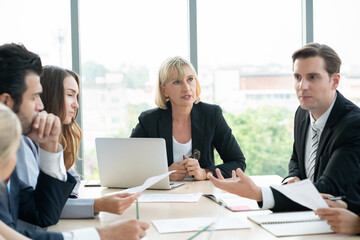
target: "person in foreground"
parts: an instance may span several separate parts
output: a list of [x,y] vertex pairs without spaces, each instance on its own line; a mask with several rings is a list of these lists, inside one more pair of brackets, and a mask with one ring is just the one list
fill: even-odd
[[[60,133],[60,120],[55,116],[42,111],[43,106],[40,97],[41,91],[40,76],[42,67],[40,58],[35,54],[28,51],[23,45],[15,44],[0,45],[0,102],[6,103],[16,115],[5,107],[0,112],[4,113],[0,118],[0,141],[5,143],[0,145],[5,147],[0,150],[1,170],[1,180],[10,178],[6,185],[1,187],[0,220],[17,231],[33,239],[100,239],[126,239],[125,236],[132,235],[128,239],[137,239],[145,235],[145,231],[150,225],[134,220],[123,223],[117,222],[97,229],[92,228],[63,233],[48,232],[41,230],[30,230],[21,228],[17,224],[17,220],[20,219],[32,224],[44,227],[52,225],[58,222],[63,207],[76,182],[72,176],[65,172],[65,167],[62,156],[62,148],[58,141]],[[16,163],[19,142],[14,136],[20,137],[21,133],[38,140],[39,154],[40,172],[35,189],[23,183],[14,170]],[[17,132],[13,129],[18,129],[20,119],[22,129]],[[25,137],[21,136],[20,143]],[[34,151],[30,155],[38,152]]]
[[[44,106],[44,110],[59,117],[61,122],[61,131],[59,141],[64,149],[64,162],[66,170],[77,179],[77,184],[66,203],[62,212],[61,218],[88,218],[95,217],[100,211],[104,211],[117,214],[122,214],[136,199],[140,195],[132,194],[117,194],[93,199],[75,198],[78,194],[78,190],[80,183],[80,178],[76,171],[70,167],[72,167],[78,152],[81,136],[81,129],[75,121],[78,113],[79,88],[80,80],[78,75],[74,72],[70,70],[66,70],[55,66],[44,66],[40,79],[43,90],[40,96]],[[27,184],[33,187],[36,185],[37,176],[39,175],[39,170],[38,161],[34,158],[20,158],[17,172],[20,179]]]
[[[197,180],[205,180],[207,177],[207,172],[214,172],[216,167],[219,168],[224,176],[231,176],[231,170],[238,168],[245,170],[245,159],[243,154],[223,116],[221,108],[216,105],[207,104],[200,101],[201,88],[195,71],[191,63],[180,57],[173,57],[164,61],[160,68],[156,92],[155,102],[159,108],[143,111],[139,117],[139,122],[133,131],[130,137],[160,138],[164,138],[166,142],[167,155],[169,170],[177,170],[170,175],[170,180],[178,181],[183,179],[187,174],[194,177]],[[214,167],[214,149],[215,147],[224,163]]]
[[[360,202],[360,109],[336,90],[339,84],[341,60],[333,49],[325,45],[314,43],[303,46],[292,55],[295,87],[300,105],[295,115],[293,151],[289,165],[289,176],[293,178],[288,183],[294,182],[308,178],[312,181],[319,192],[340,196],[344,196],[351,201]],[[238,168],[233,174],[233,180],[225,181],[221,175],[219,179],[214,178],[211,173],[207,175],[215,186],[241,196],[257,200],[262,208],[274,211],[286,211],[303,210],[304,207],[292,201],[271,187],[259,187]],[[348,205],[349,210],[353,211],[353,205]],[[240,178],[236,180],[236,175]],[[219,177],[220,172],[217,171]]]

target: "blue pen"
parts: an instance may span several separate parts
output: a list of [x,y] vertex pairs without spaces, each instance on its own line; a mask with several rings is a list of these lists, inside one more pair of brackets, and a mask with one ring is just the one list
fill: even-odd
[[336,196],[334,197],[329,197],[323,199],[334,201],[339,200],[345,200],[346,198],[346,196]]

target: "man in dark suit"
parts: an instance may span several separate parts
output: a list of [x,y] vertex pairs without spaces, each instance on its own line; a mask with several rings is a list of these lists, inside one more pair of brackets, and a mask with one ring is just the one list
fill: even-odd
[[[341,60],[333,49],[325,45],[313,43],[304,46],[292,54],[295,88],[300,104],[295,116],[293,151],[289,165],[289,175],[285,179],[289,184],[309,177],[319,192],[335,195],[344,195],[348,198],[356,201],[360,201],[360,110],[355,104],[344,98],[342,94],[336,90],[339,84]],[[255,185],[241,170],[237,170],[240,179],[227,182],[208,176],[216,186],[242,196],[257,200],[263,208],[267,208],[276,211],[283,211],[300,210],[305,208],[285,197],[277,191],[269,187],[261,188]]]

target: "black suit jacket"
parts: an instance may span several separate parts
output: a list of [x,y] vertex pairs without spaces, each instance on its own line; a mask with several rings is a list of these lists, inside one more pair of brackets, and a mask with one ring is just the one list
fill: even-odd
[[[246,167],[245,158],[222,114],[222,109],[218,106],[199,102],[198,104],[194,104],[191,113],[192,151],[197,148],[200,152],[200,156],[199,163],[201,167],[215,171],[216,167],[220,169],[224,177],[231,177],[231,171],[240,168],[244,171]],[[171,104],[168,102],[166,110],[158,108],[153,109],[142,112],[139,118],[139,122],[133,131],[130,137],[160,138],[164,138],[166,142],[168,165],[169,167],[173,162],[173,150],[172,127],[172,113]],[[214,167],[214,146],[224,163]]]
[[350,199],[348,201],[347,199],[348,209],[352,209],[350,210],[360,216],[360,201],[354,201]]
[[28,186],[19,179],[15,169],[10,178],[10,193],[8,193],[8,189],[4,183],[0,188],[1,190],[0,194],[1,198],[0,205],[0,219],[6,224],[17,231],[33,239],[63,239],[62,233],[49,232],[38,230],[30,231],[17,228],[16,224],[17,218],[38,226],[45,227],[56,224],[58,221],[63,208],[70,194],[76,183],[76,180],[69,174],[67,174],[67,182],[60,181],[47,175],[40,171],[35,191],[32,187]]
[[[360,109],[351,102],[343,97],[344,96],[337,91],[337,97],[332,110],[322,132],[319,143],[316,159],[314,177],[314,184],[320,193],[328,193],[337,196],[344,195],[349,199],[359,202],[360,200]],[[299,107],[295,115],[294,138],[293,151],[289,165],[289,173],[288,177],[295,176],[299,177],[301,180],[306,178],[305,169],[305,155],[306,134],[310,123],[309,116],[309,111],[304,110]],[[272,188],[275,200],[275,206],[273,211],[278,211],[301,210],[303,207],[291,201]]]

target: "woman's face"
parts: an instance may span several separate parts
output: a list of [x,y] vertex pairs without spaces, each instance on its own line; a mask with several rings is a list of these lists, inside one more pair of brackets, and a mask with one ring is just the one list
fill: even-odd
[[170,99],[172,106],[192,106],[196,99],[196,84],[195,75],[190,67],[185,67],[184,72],[184,76],[181,80],[176,70],[173,70],[173,73],[170,79],[161,88],[163,94]]
[[0,172],[0,180],[3,181],[9,177],[15,168],[17,160],[16,153],[16,151],[14,151],[11,156],[10,158],[4,166],[3,163],[3,159],[0,158],[0,167],[1,165]]
[[65,96],[64,97],[65,103],[65,107],[66,115],[63,124],[67,124],[66,125],[71,123],[79,106],[77,98],[78,98],[79,90],[78,84],[73,76],[69,76],[64,79],[64,92]]

